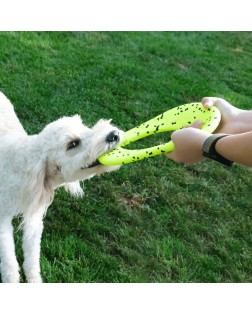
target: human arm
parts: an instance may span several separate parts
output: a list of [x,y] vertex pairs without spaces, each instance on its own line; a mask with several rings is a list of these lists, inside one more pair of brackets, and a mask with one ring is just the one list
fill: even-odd
[[[179,130],[178,130],[173,133],[171,137],[174,143],[175,147],[174,151],[166,154],[168,158],[169,158],[179,163],[183,163],[187,165],[191,165],[200,161],[203,160],[202,147],[205,141],[211,134],[208,133],[202,130],[191,127]],[[215,148],[218,153],[227,159],[246,166],[252,166],[252,131],[240,134],[230,135],[219,140],[216,144]]]
[[[215,148],[218,153],[228,159],[244,165],[251,166],[252,154],[252,141],[251,137],[252,129],[252,110],[242,110],[237,108],[230,104],[225,99],[210,97],[204,97],[201,102],[205,108],[210,108],[211,106],[215,106],[221,111],[221,121],[215,133],[222,134],[232,134],[232,136],[226,137],[218,141]],[[196,163],[203,159],[202,152],[202,146],[206,139],[211,135],[203,130],[199,130],[202,126],[196,121],[188,128],[175,131],[171,136],[171,138],[175,144],[175,148],[173,152],[167,153],[167,157],[174,160],[175,162],[182,163],[189,165]]]
[[227,137],[220,139],[216,144],[215,148],[218,153],[222,156],[229,160],[236,162],[236,163],[251,167],[252,165],[252,131],[248,132],[247,132],[239,134],[231,135]]

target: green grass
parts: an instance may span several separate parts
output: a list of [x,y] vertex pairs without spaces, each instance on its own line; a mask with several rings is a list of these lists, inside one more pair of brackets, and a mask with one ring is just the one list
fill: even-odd
[[[102,175],[84,183],[85,198],[78,200],[72,198],[62,190],[58,191],[44,221],[41,261],[44,282],[252,282],[252,254],[251,191],[252,174],[250,169],[237,165],[229,168],[210,161],[204,161],[192,167],[187,167],[174,163],[162,156],[124,166],[118,172]],[[48,123],[64,115],[80,114],[87,125],[91,125],[101,118],[111,118],[118,127],[127,130],[173,107],[194,101],[200,101],[203,96],[220,96],[241,108],[251,109],[252,85],[252,33],[192,32],[87,32],[52,32],[23,32],[5,33],[0,34],[0,89],[10,98],[23,125],[29,133],[37,133]],[[18,260],[22,265],[21,232],[16,235]],[[154,138],[144,140],[146,146],[153,145]],[[157,141],[167,141],[168,136],[163,133]]]

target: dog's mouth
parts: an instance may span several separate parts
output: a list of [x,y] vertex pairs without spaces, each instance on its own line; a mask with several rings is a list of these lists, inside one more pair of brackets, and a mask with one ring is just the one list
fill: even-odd
[[96,166],[101,165],[101,164],[98,160],[98,159],[95,161],[86,168],[92,168]]
[[98,159],[91,164],[86,167],[83,167],[80,169],[84,170],[85,169],[89,169],[95,167],[99,165],[101,165],[101,164],[98,160]]
[[[109,148],[107,151],[107,152],[111,150],[116,147],[117,144],[121,141],[121,137],[120,132],[119,130],[113,130],[107,135],[105,140]],[[95,161],[86,167],[83,167],[80,169],[85,170],[83,169],[88,169],[101,165],[101,164],[97,158]],[[104,153],[106,153],[105,151]]]

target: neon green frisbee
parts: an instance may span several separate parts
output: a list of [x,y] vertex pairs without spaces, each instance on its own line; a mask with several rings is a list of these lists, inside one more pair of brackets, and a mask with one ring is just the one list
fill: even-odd
[[191,103],[189,104],[182,105],[167,111],[144,123],[124,133],[124,137],[122,143],[117,147],[111,151],[99,157],[98,159],[101,164],[109,166],[116,165],[126,164],[142,160],[146,158],[152,157],[169,152],[174,151],[174,144],[172,141],[149,148],[137,150],[130,150],[122,148],[135,141],[151,135],[163,132],[175,131],[193,123],[195,120],[199,120],[203,122],[202,129],[212,134],[219,124],[221,119],[220,111],[214,106],[208,109],[204,109],[202,103]]

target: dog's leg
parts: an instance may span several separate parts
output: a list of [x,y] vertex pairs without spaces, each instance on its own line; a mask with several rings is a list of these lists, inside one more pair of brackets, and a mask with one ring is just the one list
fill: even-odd
[[0,221],[0,250],[1,268],[1,272],[2,282],[8,282],[15,283],[19,282],[19,266],[16,258],[15,251],[15,247],[13,235],[12,217],[2,217]]
[[34,282],[39,283],[43,281],[40,274],[40,247],[41,239],[43,228],[43,222],[41,216],[32,216],[30,219],[25,221],[23,227],[24,231],[23,236],[23,242],[24,262],[23,266],[27,281],[30,282]]

